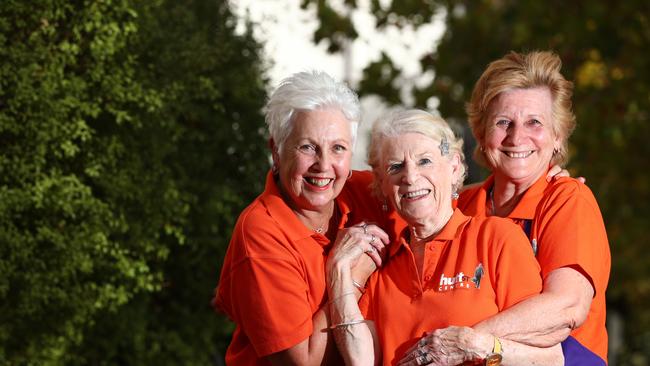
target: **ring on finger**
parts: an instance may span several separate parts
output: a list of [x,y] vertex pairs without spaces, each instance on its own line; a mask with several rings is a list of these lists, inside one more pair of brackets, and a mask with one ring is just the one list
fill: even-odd
[[427,360],[428,359],[424,356],[417,356],[416,359],[416,363],[419,365],[424,365],[428,363]]
[[371,238],[369,242],[371,244],[373,244],[376,239],[375,235],[373,234],[371,234]]
[[364,234],[367,234],[367,228],[368,224],[364,223],[362,226],[363,230],[364,230]]
[[421,347],[425,346],[426,342],[426,339],[425,338],[421,338],[418,343],[419,346]]

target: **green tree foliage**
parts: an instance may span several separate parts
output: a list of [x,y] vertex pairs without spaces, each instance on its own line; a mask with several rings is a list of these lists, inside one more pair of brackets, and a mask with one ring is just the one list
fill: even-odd
[[17,1],[0,1],[0,235],[0,364],[72,365],[77,364],[209,364],[220,358],[231,330],[211,311],[209,303],[218,275],[218,268],[239,210],[261,190],[267,165],[261,111],[265,96],[257,45],[249,34],[235,35],[235,22],[225,0],[145,1],[114,0],[69,2],[53,0]]
[[[574,105],[578,126],[571,140],[571,171],[576,175],[584,175],[596,195],[606,222],[613,258],[608,297],[608,309],[618,311],[624,316],[626,328],[625,346],[618,358],[624,363],[643,364],[650,362],[650,313],[645,310],[650,300],[650,257],[646,248],[647,221],[650,216],[650,175],[647,168],[647,160],[650,155],[650,58],[646,55],[650,46],[650,4],[645,1],[551,1],[541,2],[452,0],[420,1],[415,0],[384,2],[372,0],[370,9],[377,19],[378,26],[410,24],[416,26],[428,21],[438,12],[446,13],[446,32],[437,48],[432,44],[431,53],[421,60],[423,70],[433,70],[436,76],[432,84],[414,91],[417,106],[426,106],[427,99],[433,96],[440,100],[439,109],[448,120],[465,121],[464,104],[469,98],[473,85],[489,62],[504,55],[511,50],[522,51],[549,49],[556,51],[563,59],[563,74],[575,82]],[[383,75],[399,74],[399,69],[392,61],[384,58],[366,69],[359,93],[370,92],[385,96],[387,101],[393,102],[395,91],[392,84],[383,79],[378,86],[375,68],[380,64],[386,71]],[[357,6],[356,1],[346,1],[348,8]]]

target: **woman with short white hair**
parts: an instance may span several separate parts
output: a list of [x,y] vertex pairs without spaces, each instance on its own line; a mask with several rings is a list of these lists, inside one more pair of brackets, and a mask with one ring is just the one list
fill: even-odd
[[382,223],[382,211],[378,202],[370,196],[368,187],[372,179],[370,172],[353,172],[350,166],[360,112],[357,96],[346,86],[322,72],[300,72],[284,80],[270,98],[266,108],[266,121],[269,129],[273,166],[267,175],[265,191],[241,213],[234,229],[222,270],[218,288],[213,303],[216,308],[229,316],[237,325],[226,354],[226,364],[231,365],[255,365],[318,364],[330,362],[335,349],[328,340],[328,306],[324,268],[332,243],[356,247],[374,259],[351,267],[356,285],[350,295],[356,299],[360,296],[368,276],[381,262],[378,252],[388,241],[388,235],[373,223]]

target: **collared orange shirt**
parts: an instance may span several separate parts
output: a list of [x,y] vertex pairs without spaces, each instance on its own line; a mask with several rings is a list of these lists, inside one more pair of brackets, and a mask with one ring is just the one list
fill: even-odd
[[404,230],[398,240],[390,247],[388,263],[370,278],[366,292],[360,302],[360,307],[366,318],[374,321],[380,343],[384,365],[396,364],[404,355],[405,351],[427,332],[452,325],[471,326],[522,300],[539,293],[541,286],[539,267],[523,232],[508,220],[500,218],[473,218],[464,215],[456,208],[450,220],[437,236],[426,244],[423,273],[418,275],[414,256],[408,244],[408,229]]
[[[241,214],[234,229],[229,247],[227,251],[213,305],[236,323],[236,328],[226,354],[226,364],[231,365],[268,365],[264,356],[290,348],[308,338],[313,333],[312,316],[326,301],[325,263],[331,244],[328,238],[307,228],[286,204],[270,172],[267,176],[265,191],[250,204]],[[341,216],[339,228],[353,225],[363,220],[381,223],[382,210],[379,202],[371,197],[369,188],[372,178],[371,172],[354,172],[335,201]]]
[[[538,249],[537,258],[541,267],[543,279],[556,268],[570,267],[579,271],[591,282],[595,293],[586,321],[577,329],[571,333],[579,342],[606,361],[608,339],[605,324],[606,310],[605,293],[608,282],[611,263],[610,251],[604,223],[597,202],[590,189],[585,185],[572,178],[561,178],[550,183],[546,182],[545,174],[527,190],[514,210],[508,215],[509,219],[523,227],[526,220],[532,220],[530,240],[535,240]],[[494,177],[490,176],[482,186],[469,189],[461,193],[458,206],[465,214],[475,216],[486,216],[486,204],[489,192],[494,184]]]

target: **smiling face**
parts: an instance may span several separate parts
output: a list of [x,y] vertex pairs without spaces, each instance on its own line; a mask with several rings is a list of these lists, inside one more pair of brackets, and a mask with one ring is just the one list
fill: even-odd
[[553,129],[552,101],[549,89],[544,87],[525,89],[515,89],[502,93],[490,103],[486,125],[486,133],[484,142],[485,156],[495,175],[504,177],[510,181],[532,185],[540,176],[546,172],[552,157],[554,148],[560,147],[560,140],[554,136]]
[[341,191],[349,174],[352,154],[352,140],[350,123],[339,109],[327,109],[298,112],[293,123],[292,131],[285,141],[280,152],[273,148],[273,159],[279,169],[280,185],[291,207],[298,210],[324,211],[331,204]]
[[400,215],[412,226],[417,225],[439,229],[446,221],[453,211],[451,202],[452,184],[457,181],[460,170],[460,159],[458,155],[452,152],[445,156],[441,156],[440,142],[422,134],[416,133],[405,133],[398,136],[384,138],[381,147],[381,159],[376,173],[381,182],[381,189],[384,196],[388,198]]

